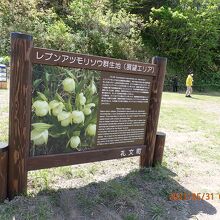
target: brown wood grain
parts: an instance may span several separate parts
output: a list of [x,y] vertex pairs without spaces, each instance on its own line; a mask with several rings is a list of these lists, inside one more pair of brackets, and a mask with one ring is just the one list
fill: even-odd
[[166,70],[167,58],[159,57],[154,57],[153,59],[153,63],[157,65],[158,65],[158,74],[154,77],[153,78],[151,94],[149,105],[149,110],[146,128],[146,138],[145,140],[146,150],[145,154],[142,154],[140,162],[140,166],[143,167],[147,167],[152,166],[154,151],[156,136],[157,128],[159,117],[161,101],[163,86],[165,75]]
[[4,148],[0,148],[0,202],[3,202],[7,197],[7,185],[8,163],[8,149],[7,144]]
[[[127,73],[147,75],[151,76],[155,76],[157,71],[157,65],[150,63],[146,63],[135,61],[115,59],[113,58],[97,56],[82,54],[63,51],[54,50],[42,48],[36,48],[36,47],[32,49],[31,56],[31,61],[36,64],[42,64],[56,66],[76,68],[81,68],[94,70],[98,70],[108,72],[116,72]],[[104,67],[101,63],[102,61],[106,61],[109,63],[117,63],[121,65],[121,69]],[[131,70],[124,69],[124,65],[127,67],[128,64],[131,69]],[[140,69],[143,71],[132,71],[139,68],[137,67],[144,67]],[[153,68],[150,72],[148,68]],[[80,58],[80,61],[77,61],[77,58]],[[89,64],[87,64],[89,60],[90,61]],[[100,62],[95,62],[95,61],[99,61]],[[37,59],[40,58],[42,59]]]
[[26,191],[27,185],[27,174],[26,161],[30,140],[30,130],[31,108],[31,98],[32,76],[32,66],[30,60],[30,54],[33,43],[31,36],[19,33],[11,33],[11,55],[10,90],[10,99],[9,122],[9,169],[8,186],[8,190],[9,198],[12,199],[15,195],[27,192]]
[[164,148],[165,144],[166,134],[162,132],[157,132],[156,137],[155,146],[153,160],[153,164],[151,165],[155,166],[162,163]]
[[[65,154],[49,155],[39,156],[29,157],[27,162],[28,170],[34,170],[48,168],[62,166],[78,164],[85,163],[100,161],[106,160],[123,158],[128,157],[139,156],[141,155],[136,153],[136,149],[140,149],[144,151],[146,147],[145,145],[137,145],[139,146],[124,147],[101,149],[96,149],[88,151],[71,153]],[[121,151],[125,152],[126,156],[121,156]],[[129,155],[130,151],[128,150],[135,150],[131,152],[134,154],[133,155]]]

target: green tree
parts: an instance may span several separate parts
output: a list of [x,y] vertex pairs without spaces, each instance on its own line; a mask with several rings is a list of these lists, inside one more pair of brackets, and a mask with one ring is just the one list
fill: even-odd
[[146,27],[144,34],[145,43],[152,51],[156,55],[166,56],[174,68],[183,74],[186,74],[187,69],[193,69],[200,81],[205,77],[207,78],[209,73],[216,71],[216,59],[218,51],[216,48],[219,44],[219,30],[218,28],[220,23],[218,5],[207,1],[205,2],[201,1],[199,2],[185,1],[175,9],[164,7],[158,9],[152,8],[148,21],[146,23]]
[[[140,59],[145,60],[147,57],[143,47],[142,39],[140,33],[143,26],[142,20],[135,15],[134,16],[117,6],[117,10],[113,14],[111,6],[111,1],[105,0],[89,0],[83,1],[79,0],[69,1],[62,1],[56,2],[52,1],[48,3],[42,0],[35,1],[33,0],[25,0],[11,1],[3,0],[0,9],[1,16],[0,23],[2,27],[1,36],[0,55],[4,56],[8,53],[10,45],[10,32],[18,31],[28,33],[34,36],[34,40],[35,46],[52,48],[60,50],[64,50],[108,56],[126,59]],[[63,7],[64,13],[57,9]]]

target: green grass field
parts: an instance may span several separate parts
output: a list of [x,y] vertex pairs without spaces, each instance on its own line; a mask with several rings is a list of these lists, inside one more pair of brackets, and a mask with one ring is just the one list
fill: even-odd
[[[166,143],[163,162],[162,166],[139,170],[139,157],[131,158],[56,168],[29,172],[28,179],[28,195],[20,196],[11,201],[6,201],[0,205],[0,220],[21,219],[90,219],[122,220],[175,219],[207,219],[220,220],[220,100],[220,94],[216,93],[208,94],[193,94],[193,98],[186,98],[184,94],[163,92],[163,96],[158,130],[166,133]],[[8,104],[7,100],[8,94],[6,90],[0,90],[0,143],[8,140]],[[177,201],[169,200],[170,195],[175,192],[182,193],[213,193],[213,199],[198,201],[189,200]]]

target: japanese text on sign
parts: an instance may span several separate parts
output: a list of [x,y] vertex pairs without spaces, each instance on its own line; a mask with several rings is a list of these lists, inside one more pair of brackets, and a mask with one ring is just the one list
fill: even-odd
[[138,73],[154,74],[156,72],[155,67],[153,64],[147,64],[139,62],[129,61],[124,61],[117,59],[112,59],[114,58],[107,59],[104,57],[93,56],[81,54],[73,53],[62,52],[53,50],[48,50],[40,48],[38,50],[38,48],[34,50],[33,57],[34,63],[38,63],[55,65],[79,67],[83,68],[107,70]]
[[127,150],[122,150],[120,154],[121,157],[134,156],[140,156],[142,151],[142,149],[141,148],[133,149],[132,148]]

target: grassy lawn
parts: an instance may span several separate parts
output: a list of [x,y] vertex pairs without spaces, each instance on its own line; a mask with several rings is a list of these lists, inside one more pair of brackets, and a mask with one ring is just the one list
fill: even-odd
[[[132,220],[165,219],[216,219],[220,219],[220,185],[220,94],[193,94],[193,98],[186,98],[184,94],[163,92],[163,96],[158,130],[166,133],[166,143],[164,157],[162,166],[139,170],[139,158],[131,158],[56,168],[29,172],[28,179],[28,195],[20,196],[11,201],[6,201],[0,205],[0,220],[17,219],[80,219]],[[8,104],[7,100],[8,94],[6,90],[0,90],[0,143],[8,140]],[[169,200],[170,194],[175,192],[184,193],[213,193],[213,200],[196,201],[192,200],[174,201]]]

